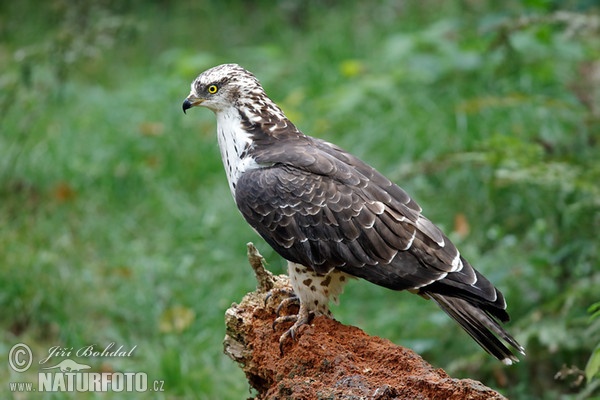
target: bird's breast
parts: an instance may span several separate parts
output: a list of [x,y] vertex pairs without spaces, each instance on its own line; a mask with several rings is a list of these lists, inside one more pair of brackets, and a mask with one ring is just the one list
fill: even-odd
[[235,190],[238,179],[244,172],[261,167],[252,156],[250,151],[252,144],[251,134],[244,129],[241,123],[241,119],[234,114],[227,113],[217,116],[217,122],[218,142],[223,163],[232,195],[235,197]]

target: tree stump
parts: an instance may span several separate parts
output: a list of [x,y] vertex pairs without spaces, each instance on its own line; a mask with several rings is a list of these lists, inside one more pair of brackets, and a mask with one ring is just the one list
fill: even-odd
[[226,312],[227,333],[224,342],[225,353],[239,364],[245,373],[251,387],[257,391],[256,399],[441,399],[474,399],[505,399],[502,395],[474,380],[450,378],[443,370],[432,367],[413,351],[396,345],[387,340],[368,335],[358,328],[344,325],[328,317],[316,317],[310,324],[301,328],[295,340],[285,343],[284,352],[280,354],[279,337],[290,326],[283,324],[273,327],[277,307],[282,299],[290,296],[291,288],[287,275],[275,276],[263,268],[263,259],[253,245],[248,243],[248,256],[258,281],[257,291],[247,294],[239,305],[234,303]]

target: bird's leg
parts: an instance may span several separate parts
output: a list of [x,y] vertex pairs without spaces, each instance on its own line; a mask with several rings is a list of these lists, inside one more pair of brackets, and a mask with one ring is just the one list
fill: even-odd
[[[272,327],[284,322],[293,322],[293,325],[279,338],[280,348],[283,355],[283,345],[288,338],[295,339],[297,331],[302,325],[310,323],[311,319],[315,316],[323,315],[331,317],[331,313],[328,306],[330,298],[336,301],[348,277],[344,274],[333,270],[324,274],[320,274],[316,272],[311,268],[296,263],[288,262],[288,271],[291,285],[294,291],[295,295],[282,300],[276,310],[277,316]],[[297,315],[291,315],[279,316],[281,310],[294,303],[299,303],[299,310]]]
[[300,308],[298,314],[294,315],[289,315],[277,318],[274,322],[274,324],[277,323],[291,321],[295,321],[293,325],[280,336],[279,343],[280,354],[283,355],[284,353],[283,349],[285,342],[288,338],[295,340],[297,330],[303,325],[310,323],[315,314],[306,307],[300,302]]
[[[275,330],[277,325],[282,323],[293,322],[294,324],[281,335],[279,341],[280,354],[283,355],[283,346],[288,338],[295,340],[297,328],[309,322],[314,314],[308,311],[306,307],[303,307],[299,296],[297,296],[294,292],[282,289],[283,290],[277,290],[289,296],[281,300],[275,311],[276,313],[276,317],[272,325],[272,329]],[[299,310],[297,314],[284,315],[280,315],[283,309],[287,309],[291,306],[298,306]],[[273,294],[272,290],[265,300],[265,304]]]
[[279,319],[282,309],[287,308],[292,305],[300,307],[301,303],[300,298],[296,295],[292,293],[292,295],[282,300],[276,309],[276,315]]
[[[281,302],[287,301],[288,298],[297,298],[296,294],[291,290],[286,289],[282,288],[277,288],[279,289],[271,289],[267,294],[265,297],[264,302],[265,307],[269,301],[274,295],[276,293],[282,293],[286,295],[287,297]],[[280,303],[277,309],[277,315],[279,315],[279,311],[282,307]]]
[[284,308],[286,309],[292,306],[298,306],[300,309],[301,303],[300,298],[292,291],[285,290],[281,290],[282,292],[287,294],[289,296],[281,300],[275,311],[276,313],[276,317],[272,325],[273,330],[275,330],[277,325],[281,323],[289,322],[293,321],[294,323],[297,319],[297,315],[295,314],[280,316],[281,312]]

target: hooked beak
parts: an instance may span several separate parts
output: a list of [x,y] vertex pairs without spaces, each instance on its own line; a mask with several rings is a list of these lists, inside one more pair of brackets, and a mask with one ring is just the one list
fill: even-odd
[[186,110],[199,105],[205,100],[200,98],[199,98],[194,95],[195,94],[190,94],[184,101],[182,107],[184,114],[186,113]]

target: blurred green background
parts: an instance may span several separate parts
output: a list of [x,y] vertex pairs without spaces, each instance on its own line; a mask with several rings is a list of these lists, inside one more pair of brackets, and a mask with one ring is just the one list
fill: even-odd
[[240,399],[252,396],[241,370],[222,353],[224,311],[257,285],[245,258],[245,242],[253,241],[268,260],[271,271],[282,274],[285,264],[242,220],[229,193],[216,142],[214,115],[199,108],[183,116],[180,107],[197,73],[223,62],[236,62],[257,74],[267,92],[305,133],[332,141],[361,157],[400,184],[423,206],[426,215],[449,234],[465,256],[506,294],[513,320],[507,327],[527,349],[527,356],[517,366],[505,367],[485,353],[431,302],[357,281],[349,284],[334,312],[337,319],[418,351],[426,360],[456,376],[474,378],[514,399],[599,399],[600,318],[594,318],[594,305],[600,301],[600,33],[597,1],[302,1],[83,1],[49,0],[0,3],[0,356],[5,360],[13,344],[27,342],[34,352],[34,367],[24,374],[0,367],[0,392],[3,398],[122,398],[124,394],[12,393],[8,382],[37,381],[38,362],[52,345],[76,349],[95,343],[100,349],[112,342],[135,350],[133,358],[70,358],[91,365],[93,371],[141,371],[164,382],[164,392],[133,394],[132,398]]

